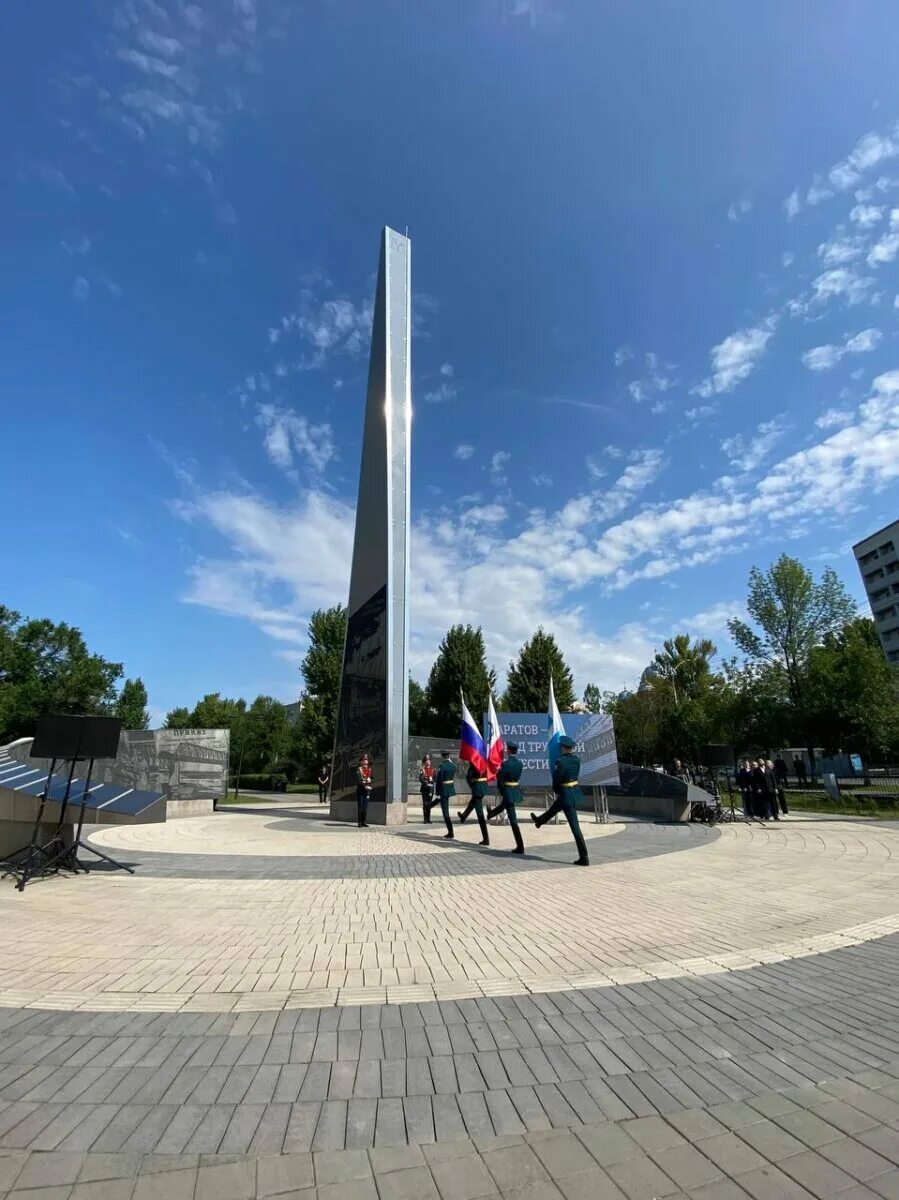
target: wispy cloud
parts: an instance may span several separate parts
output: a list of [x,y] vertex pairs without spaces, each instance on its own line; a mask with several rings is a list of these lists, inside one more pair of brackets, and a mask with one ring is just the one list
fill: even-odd
[[856,354],[869,352],[875,349],[883,336],[877,328],[868,328],[853,336],[847,338],[841,345],[829,344],[814,347],[802,355],[802,364],[812,371],[822,371],[832,369],[848,354]]
[[492,456],[490,462],[490,471],[493,482],[498,486],[502,486],[506,484],[507,480],[505,474],[506,468],[511,459],[511,453],[503,450],[498,450]]
[[62,240],[60,244],[63,250],[70,256],[87,256],[90,252],[92,244],[92,239],[86,235],[82,235],[77,241],[73,242]]
[[784,209],[787,220],[791,221],[797,216],[801,208],[801,204],[799,196],[798,190],[794,190],[784,201]]
[[710,351],[712,374],[692,389],[693,393],[705,397],[732,391],[752,373],[763,356],[777,325],[777,316],[773,314],[757,325],[742,329],[727,337]]
[[462,461],[467,461],[473,456],[475,448],[472,444],[462,443],[457,445],[454,452],[454,457]]
[[451,402],[458,396],[457,388],[446,378],[442,378],[435,387],[429,389],[424,392],[424,400],[428,403],[434,404]]
[[842,410],[831,408],[820,415],[815,421],[815,426],[823,430],[836,429],[844,427],[852,422],[854,414],[852,410]]
[[759,424],[755,432],[749,435],[737,434],[721,442],[721,449],[733,465],[744,471],[753,471],[765,460],[786,431],[786,426],[782,417],[778,417]]
[[264,446],[271,463],[294,476],[297,459],[304,459],[313,471],[320,472],[336,454],[331,426],[327,423],[313,424],[304,416],[271,403],[262,403],[257,406],[256,420],[264,435]]
[[[819,204],[859,184],[868,171],[899,155],[899,124],[886,134],[873,131],[862,136],[848,156],[833,165],[825,176],[817,175],[806,193],[805,202],[811,206]],[[787,220],[792,220],[802,208],[798,189],[792,192],[783,203]]]
[[644,356],[645,373],[639,378],[628,383],[627,390],[633,400],[637,403],[641,403],[660,393],[664,393],[674,386],[676,381],[670,373],[674,368],[673,364],[662,365],[657,354],[653,352],[648,352]]
[[89,281],[84,276],[80,276],[75,279],[72,288],[72,294],[74,299],[79,302],[84,302],[88,299],[91,289]]
[[859,226],[859,228],[866,230],[871,228],[877,224],[882,220],[884,212],[884,208],[865,204],[857,204],[850,212],[850,220]]
[[298,340],[300,344],[300,357],[289,364],[292,369],[301,371],[321,368],[334,355],[358,356],[366,349],[370,341],[373,313],[372,300],[365,300],[359,305],[344,296],[322,298],[322,291],[331,287],[327,281],[320,281],[320,287],[306,286],[301,291],[297,308],[281,317],[279,323],[268,330],[268,341],[270,346],[278,345],[280,354],[286,353],[285,345]]
[[727,217],[729,221],[736,222],[753,210],[753,202],[747,198],[742,198],[739,200],[731,203],[727,211]]
[[899,251],[899,208],[894,208],[890,215],[890,232],[881,237],[870,250],[866,260],[869,266],[876,267],[893,261]]
[[621,346],[615,350],[613,358],[615,367],[619,367],[634,357],[633,351],[628,346]]

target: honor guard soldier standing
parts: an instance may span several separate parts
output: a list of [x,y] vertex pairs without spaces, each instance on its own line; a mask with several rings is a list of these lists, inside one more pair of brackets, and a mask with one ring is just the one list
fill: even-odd
[[488,793],[488,780],[486,775],[482,775],[473,763],[469,765],[466,778],[471,794],[471,799],[465,809],[457,814],[460,823],[464,823],[473,810],[476,814],[481,833],[482,840],[479,844],[483,846],[489,845],[489,836],[484,814],[484,806],[483,802]]
[[497,773],[496,783],[499,800],[498,805],[487,812],[487,820],[491,819],[505,811],[508,817],[509,823],[515,842],[514,854],[524,854],[524,844],[517,818],[516,804],[520,796],[520,780],[523,770],[523,764],[517,756],[518,744],[511,741],[506,745],[506,756]]
[[372,790],[372,773],[369,759],[367,755],[363,755],[360,760],[360,764],[356,772],[356,796],[357,800],[358,828],[368,827],[367,818],[367,809]]
[[419,776],[420,790],[422,801],[424,823],[431,823],[431,809],[434,803],[436,778],[436,772],[431,763],[430,755],[426,754],[422,760],[422,765]]
[[579,855],[574,865],[589,866],[589,860],[577,813],[577,803],[581,796],[579,784],[580,760],[574,752],[575,742],[569,736],[562,736],[560,742],[561,754],[553,769],[552,784],[556,797],[549,809],[539,815],[531,813],[531,819],[538,828],[560,812],[564,813],[572,832]]
[[450,816],[449,801],[455,794],[455,765],[451,759],[448,751],[441,751],[441,763],[437,769],[436,776],[437,799],[440,805],[447,832],[444,836],[449,839],[454,839],[454,832]]

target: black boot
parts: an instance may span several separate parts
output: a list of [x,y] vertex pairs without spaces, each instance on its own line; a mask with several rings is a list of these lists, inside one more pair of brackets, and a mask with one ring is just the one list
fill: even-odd
[[517,824],[512,826],[512,831],[515,842],[515,847],[510,853],[523,855],[525,852],[522,835],[519,827]]
[[585,842],[582,835],[579,833],[575,835],[575,842],[579,857],[573,865],[589,866],[589,860]]
[[459,822],[464,824],[466,818],[465,814],[461,811],[457,811],[457,818]]
[[482,839],[479,844],[482,846],[489,846],[489,836],[486,822],[483,816],[479,816],[479,825],[482,837]]
[[532,812],[530,816],[531,821],[539,828],[541,826],[541,822],[538,816]]

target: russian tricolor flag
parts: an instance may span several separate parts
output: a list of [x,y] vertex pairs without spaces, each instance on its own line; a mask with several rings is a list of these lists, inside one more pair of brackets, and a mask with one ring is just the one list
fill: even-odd
[[550,770],[552,773],[561,754],[560,738],[565,735],[565,731],[561,716],[558,709],[554,693],[553,681],[551,676],[550,681],[548,715],[548,742],[547,747]]
[[495,709],[492,693],[489,698],[486,735],[487,751],[487,776],[489,781],[494,781],[504,757],[504,744],[498,719]]
[[462,719],[459,756],[460,760],[470,763],[478,770],[479,774],[486,775],[488,770],[487,747],[466,705],[462,698]]

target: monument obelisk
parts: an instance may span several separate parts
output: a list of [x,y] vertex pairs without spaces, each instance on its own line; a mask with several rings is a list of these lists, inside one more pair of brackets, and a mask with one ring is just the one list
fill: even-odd
[[409,587],[411,383],[411,326],[410,315],[411,241],[387,227],[383,230],[375,301],[348,609],[348,616],[332,767],[331,818],[356,821],[356,770],[361,754],[368,753],[374,773],[368,819],[371,824],[393,824],[405,822],[407,798]]

